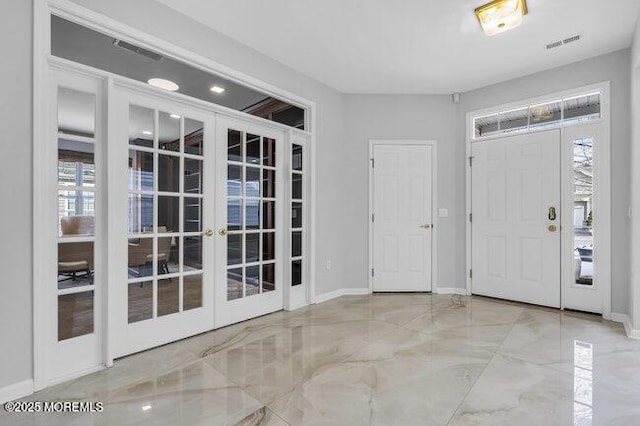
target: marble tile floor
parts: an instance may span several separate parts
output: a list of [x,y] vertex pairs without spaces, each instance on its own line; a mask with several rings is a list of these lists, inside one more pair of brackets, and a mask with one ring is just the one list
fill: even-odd
[[380,294],[361,296],[346,296],[292,312],[278,312],[117,360],[113,368],[51,387],[24,399],[38,401],[102,401],[105,405],[104,412],[93,414],[37,414],[27,415],[0,413],[1,425],[141,425],[560,425],[640,425],[640,342],[626,338],[622,326],[593,316],[474,297],[421,294]]

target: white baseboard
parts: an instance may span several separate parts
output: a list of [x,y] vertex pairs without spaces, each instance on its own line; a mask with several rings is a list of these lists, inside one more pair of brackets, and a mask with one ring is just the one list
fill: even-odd
[[11,401],[30,395],[34,392],[34,384],[32,379],[31,379],[20,382],[0,388],[0,404]]
[[434,293],[439,294],[449,294],[468,295],[466,288],[454,287],[436,287]]
[[640,339],[640,330],[633,330],[631,322],[629,317],[627,314],[615,313],[611,312],[611,321],[622,323],[624,327],[626,333],[628,337],[635,339]]
[[369,288],[343,288],[345,289],[340,289],[325,293],[324,294],[316,295],[314,303],[317,304],[322,303],[341,296],[348,295],[365,295],[370,293]]

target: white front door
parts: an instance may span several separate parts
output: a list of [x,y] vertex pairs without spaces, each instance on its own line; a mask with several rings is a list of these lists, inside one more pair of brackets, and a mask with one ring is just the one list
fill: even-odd
[[111,356],[115,358],[213,329],[214,242],[211,229],[214,223],[215,159],[213,114],[184,104],[134,92],[116,86],[110,112],[109,179],[109,314],[111,327]]
[[283,214],[285,196],[283,167],[285,150],[284,132],[273,128],[223,116],[217,118],[217,206],[216,249],[215,326],[219,327],[283,309],[284,303],[284,241],[286,237]]
[[546,131],[472,143],[472,293],[476,294],[553,307],[560,307],[560,211],[561,207],[560,190],[560,130]]
[[373,291],[393,292],[398,291],[432,291],[432,270],[433,218],[432,214],[433,172],[433,146],[429,144],[379,144],[374,142],[372,146],[372,186],[373,208],[372,227],[373,244],[372,287]]

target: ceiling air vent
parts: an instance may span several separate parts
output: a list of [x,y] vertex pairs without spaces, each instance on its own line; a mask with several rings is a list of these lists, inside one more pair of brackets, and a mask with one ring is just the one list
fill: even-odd
[[144,48],[138,46],[119,39],[114,39],[112,44],[117,47],[122,48],[149,58],[156,60],[162,59],[162,55]]
[[558,40],[550,43],[546,45],[546,49],[549,50],[568,44],[577,41],[581,39],[581,35],[577,34],[579,35],[574,35],[561,40]]

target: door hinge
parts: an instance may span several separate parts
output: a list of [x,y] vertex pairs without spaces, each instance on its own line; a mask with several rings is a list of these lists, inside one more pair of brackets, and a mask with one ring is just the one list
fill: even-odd
[[375,275],[375,270],[373,267],[371,270],[371,276],[374,277]]
[[376,215],[372,214],[372,222],[376,221],[375,220],[375,216]]
[[472,269],[470,269],[469,272],[469,278],[472,278]]
[[374,158],[372,158],[370,159],[371,163],[371,167],[374,168],[375,166],[375,162]]
[[469,213],[469,222],[472,222],[472,213]]
[[471,168],[473,160],[474,157],[472,156],[470,156],[468,157],[469,161],[469,165]]

